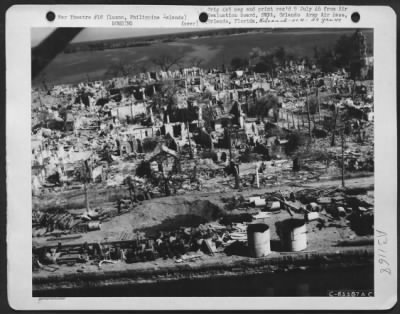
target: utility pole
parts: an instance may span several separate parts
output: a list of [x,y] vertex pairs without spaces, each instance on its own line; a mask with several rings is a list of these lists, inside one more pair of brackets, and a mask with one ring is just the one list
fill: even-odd
[[132,122],[133,124],[133,117],[134,119],[133,110],[133,101],[131,98],[130,109],[130,110]]
[[193,159],[194,155],[193,157],[193,153],[191,143],[190,137],[189,124],[187,120],[186,124],[188,137],[189,148],[190,154],[190,159]]
[[166,196],[170,196],[171,195],[171,191],[169,187],[168,177],[165,175],[164,168],[162,162],[163,161],[159,161],[158,166],[160,171],[162,175],[164,186],[164,188]]
[[130,176],[127,177],[127,182],[129,190],[130,198],[132,202],[136,202],[136,190],[135,183]]
[[334,124],[333,126],[332,135],[331,146],[335,146],[335,136],[336,126],[338,114],[339,111],[337,107],[335,106]]
[[290,129],[290,124],[288,111],[286,111],[286,116],[287,124],[287,128]]
[[231,163],[233,166],[233,170],[235,178],[235,189],[240,189],[240,181],[239,166],[235,163],[231,162]]
[[255,181],[257,188],[260,188],[259,174],[258,172],[259,166],[257,162],[255,165]]
[[341,162],[342,166],[341,173],[342,186],[343,188],[345,187],[344,174],[344,143],[345,145],[344,132],[342,128],[341,133]]
[[89,166],[87,161],[84,161],[82,164],[82,170],[84,185],[85,202],[86,212],[88,213],[90,208],[89,203],[88,193],[87,184],[90,179],[89,178],[90,173]]
[[293,127],[294,130],[295,128],[295,123],[293,111],[291,112]]
[[319,123],[321,123],[321,113],[320,106],[319,93],[319,89],[317,85],[316,90],[316,95],[318,108],[319,118]]
[[306,101],[307,111],[308,123],[309,135],[310,139],[312,138],[311,125],[310,109],[309,105],[308,96],[308,86],[307,84],[306,93]]
[[39,90],[38,97],[40,105],[41,110],[43,107],[43,105],[40,94],[40,92]]
[[232,151],[231,134],[229,129],[227,126],[226,130],[226,134],[228,139],[229,157],[230,161],[229,163],[235,178],[235,189],[240,189],[240,180],[239,167],[233,160]]
[[88,197],[87,184],[85,179],[84,185],[85,201],[86,212],[89,212],[89,201]]
[[232,151],[231,136],[229,128],[227,128],[228,145],[229,151],[229,158],[231,162],[232,160]]

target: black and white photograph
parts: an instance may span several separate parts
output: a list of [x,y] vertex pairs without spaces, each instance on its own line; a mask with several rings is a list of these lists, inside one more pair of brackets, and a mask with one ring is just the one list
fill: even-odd
[[375,196],[374,153],[374,30],[369,28],[80,28],[31,27],[31,103],[32,297],[374,297],[374,200]]

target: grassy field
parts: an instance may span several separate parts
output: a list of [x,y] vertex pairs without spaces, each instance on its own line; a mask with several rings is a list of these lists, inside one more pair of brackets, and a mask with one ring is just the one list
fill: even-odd
[[[297,56],[313,56],[313,50],[315,46],[322,48],[331,48],[342,34],[351,34],[355,31],[335,29],[322,31],[309,29],[310,30],[301,30],[266,33],[252,33],[232,35],[226,35],[194,39],[179,39],[173,42],[163,43],[155,43],[148,46],[105,50],[101,51],[89,51],[58,55],[33,82],[34,86],[41,82],[41,77],[45,76],[48,84],[75,83],[89,79],[93,80],[106,78],[105,73],[113,63],[135,64],[138,69],[154,70],[156,69],[151,59],[161,54],[184,55],[184,61],[189,65],[189,60],[195,57],[205,59],[201,66],[206,67],[220,66],[222,64],[229,64],[233,57],[248,57],[251,48],[257,47],[270,52],[279,47],[284,47],[287,53]],[[362,31],[367,37],[369,46],[372,46],[372,31]]]

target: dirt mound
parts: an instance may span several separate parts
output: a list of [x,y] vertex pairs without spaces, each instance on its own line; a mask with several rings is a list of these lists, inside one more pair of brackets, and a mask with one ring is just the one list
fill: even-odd
[[182,197],[172,197],[170,198],[160,198],[147,201],[133,209],[128,213],[115,218],[110,221],[103,224],[102,227],[103,230],[114,230],[139,231],[143,231],[147,233],[152,233],[158,230],[169,230],[176,229],[183,226],[188,227],[215,220],[224,214],[221,208],[208,200],[192,200]]
[[156,199],[149,202],[144,203],[143,206],[140,206],[140,211],[150,218],[159,220],[165,218],[178,215],[196,215],[204,218],[208,220],[216,219],[221,212],[220,208],[214,204],[207,200],[188,200],[184,198],[176,197],[166,198]]

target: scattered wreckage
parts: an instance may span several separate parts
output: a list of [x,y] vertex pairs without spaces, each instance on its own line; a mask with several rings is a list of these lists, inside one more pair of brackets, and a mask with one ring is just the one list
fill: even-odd
[[[176,263],[192,262],[216,254],[241,255],[259,257],[267,256],[271,253],[270,244],[270,221],[272,217],[280,215],[274,227],[281,243],[277,250],[281,252],[290,251],[303,251],[307,249],[307,225],[316,221],[315,226],[320,230],[338,222],[347,225],[358,236],[373,235],[373,205],[358,197],[356,193],[365,193],[365,191],[345,190],[338,188],[314,189],[309,188],[290,192],[274,192],[255,196],[223,198],[227,211],[216,221],[189,227],[182,226],[168,231],[159,230],[152,236],[133,229],[131,233],[123,232],[118,241],[71,244],[67,244],[70,239],[78,239],[82,232],[90,232],[100,227],[99,221],[111,215],[100,210],[93,210],[80,214],[73,215],[66,213],[38,213],[32,218],[35,225],[46,226],[47,235],[53,236],[49,240],[59,244],[41,246],[33,249],[34,268],[55,272],[57,265],[73,265],[77,263],[95,263],[100,268],[105,263],[115,263],[120,262],[131,263],[149,261],[159,259],[174,259]],[[338,246],[352,245],[352,239],[338,242]],[[78,228],[83,221],[85,221],[86,228]],[[239,209],[243,209],[241,214],[233,214]],[[360,245],[360,240],[355,240],[354,245]],[[367,244],[372,244],[368,239]],[[126,204],[127,208],[132,204]]]
[[[326,179],[344,178],[344,173],[370,172],[374,170],[372,136],[373,105],[372,88],[366,81],[362,93],[355,89],[357,84],[341,73],[318,76],[295,70],[281,71],[277,78],[243,71],[228,73],[192,68],[181,71],[140,74],[134,78],[116,78],[107,82],[82,83],[77,86],[58,86],[44,95],[36,92],[32,117],[32,150],[33,238],[44,237],[50,244],[33,247],[34,269],[55,271],[58,265],[73,265],[77,263],[92,263],[100,268],[105,264],[151,261],[159,258],[174,259],[176,263],[192,262],[213,254],[241,255],[259,257],[268,256],[271,251],[303,251],[307,249],[307,234],[309,226],[321,230],[330,225],[349,227],[358,236],[371,235],[373,231],[373,205],[350,194],[343,188],[298,189],[287,193],[288,187]],[[199,192],[220,193],[229,191],[235,195],[224,199],[224,213],[215,221],[188,226],[176,226],[171,230],[159,230],[155,236],[134,229],[122,232],[117,241],[84,241],[86,233],[102,232],[102,225],[116,217],[135,211],[144,202],[165,197],[193,194]],[[282,186],[282,192],[257,193],[259,188]],[[272,232],[279,236],[280,246],[274,248],[271,239]],[[253,195],[246,197],[239,195],[243,191],[251,191]],[[354,143],[362,144],[364,151],[354,149]],[[335,136],[342,137],[341,145],[336,145]],[[338,245],[352,245],[350,239]]]

